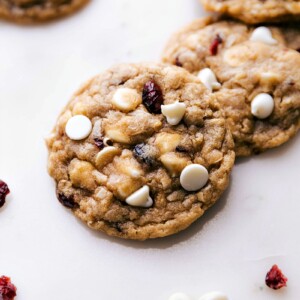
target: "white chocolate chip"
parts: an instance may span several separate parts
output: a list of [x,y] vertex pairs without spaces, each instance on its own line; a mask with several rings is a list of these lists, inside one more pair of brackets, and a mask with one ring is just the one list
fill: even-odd
[[162,105],[161,108],[162,114],[167,118],[167,122],[171,125],[175,125],[179,124],[182,119],[184,115],[186,110],[186,106],[185,103],[175,102],[176,103],[166,105]]
[[132,178],[136,178],[137,179],[141,177],[142,176],[142,172],[136,169],[133,168],[129,170],[129,173]]
[[174,133],[170,133],[162,132],[157,135],[155,139],[155,145],[158,149],[161,155],[162,154],[170,152],[175,151],[175,148],[179,145],[181,140],[182,140],[182,136],[180,134]]
[[198,73],[198,77],[203,84],[211,91],[219,89],[221,86],[222,85],[218,82],[214,73],[210,68],[204,68]]
[[143,207],[147,208],[152,206],[153,205],[153,201],[151,197],[150,196],[150,188],[146,185],[144,186],[132,194],[126,199],[126,203],[132,206],[139,207]]
[[114,94],[112,99],[111,101],[114,106],[115,107],[121,111],[126,112],[132,111],[137,108],[136,107],[142,103],[142,99],[141,96],[136,90],[128,88],[119,88]]
[[203,166],[199,164],[191,164],[186,167],[183,170],[180,177],[180,182],[183,188],[188,191],[195,191],[199,190],[203,187],[204,187],[208,180],[209,175],[207,169]]
[[102,173],[96,170],[95,169],[92,173],[96,181],[99,185],[103,185],[107,183],[107,179],[108,177]]
[[120,130],[118,129],[108,129],[105,133],[110,139],[116,142],[123,143],[130,143],[130,138]]
[[251,38],[250,36],[250,41],[257,42],[261,42],[272,45],[277,44],[277,41],[273,38],[272,33],[267,27],[261,26],[262,27],[257,27],[252,33]]
[[189,298],[186,294],[182,293],[174,293],[174,294],[170,296],[168,300],[190,300],[190,296]]
[[86,189],[91,191],[97,187],[97,184],[94,175],[95,168],[92,164],[86,161],[82,161],[76,158],[69,163],[68,170],[70,180],[74,186]]
[[280,81],[280,75],[278,73],[268,72],[264,72],[260,74],[260,79],[263,85],[264,84],[275,84]]
[[160,158],[161,162],[170,173],[172,177],[178,176],[181,172],[187,165],[189,163],[189,159],[185,157],[181,157],[179,156],[174,152],[164,153]]
[[220,292],[212,292],[208,293],[199,298],[199,300],[228,300],[228,297],[224,294]]
[[264,119],[270,116],[272,113],[274,109],[274,102],[273,97],[268,94],[264,93],[260,93],[262,94],[259,94],[252,100],[251,105],[251,114],[260,119]]
[[108,146],[110,147],[106,147],[100,151],[97,155],[95,160],[97,168],[100,169],[101,169],[107,164],[112,162],[115,156],[120,154],[122,150],[112,146]]
[[65,130],[66,133],[69,138],[73,140],[80,140],[84,139],[89,136],[89,135],[92,130],[92,124],[90,120],[85,116],[81,115],[76,115],[69,119],[66,125]]

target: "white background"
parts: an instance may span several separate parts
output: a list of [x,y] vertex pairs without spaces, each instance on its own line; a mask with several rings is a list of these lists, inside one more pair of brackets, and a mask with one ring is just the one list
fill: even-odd
[[[297,300],[300,294],[300,234],[300,199],[299,164],[300,142],[299,136],[281,148],[247,159],[239,159],[232,175],[232,181],[229,190],[207,214],[187,230],[177,235],[159,240],[143,242],[122,241],[90,230],[59,204],[55,196],[55,187],[46,170],[47,153],[44,140],[54,124],[57,116],[72,94],[84,81],[115,63],[158,60],[165,43],[172,32],[204,13],[196,0],[96,0],[79,13],[69,18],[46,25],[22,27],[4,22],[0,22],[0,178],[8,182],[11,191],[5,207],[0,210],[0,274],[11,276],[18,289],[18,300],[78,300],[93,299],[116,300],[166,300],[172,292],[183,291],[197,299],[202,293],[213,290],[221,290],[230,295],[231,300],[270,300],[274,299]],[[265,274],[274,263],[278,264],[289,278],[288,288],[275,292],[264,286]]]

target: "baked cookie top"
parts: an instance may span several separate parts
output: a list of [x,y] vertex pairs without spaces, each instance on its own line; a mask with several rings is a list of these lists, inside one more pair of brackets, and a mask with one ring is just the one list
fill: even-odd
[[206,9],[211,11],[220,13],[228,15],[241,20],[249,24],[254,24],[266,22],[272,22],[298,20],[300,19],[300,0],[220,0],[200,0]]
[[300,53],[283,46],[286,41],[281,29],[261,27],[256,28],[232,21],[221,21],[214,23],[211,18],[205,18],[196,21],[173,36],[167,46],[163,56],[163,61],[180,66],[197,75],[205,85],[213,91],[223,109],[235,141],[237,156],[244,156],[261,152],[269,148],[275,147],[285,142],[295,134],[299,128],[300,92]]
[[201,83],[197,78],[181,68],[166,65],[146,64],[122,64],[114,67],[92,79],[77,92],[59,117],[52,134],[47,140],[49,151],[48,171],[57,183],[57,195],[60,202],[70,209],[90,227],[122,238],[142,240],[166,236],[184,229],[203,214],[220,196],[227,186],[230,172],[234,162],[233,140],[214,96]]
[[90,0],[0,0],[0,17],[17,22],[25,23],[36,22],[41,22],[61,17],[72,13],[80,8]]

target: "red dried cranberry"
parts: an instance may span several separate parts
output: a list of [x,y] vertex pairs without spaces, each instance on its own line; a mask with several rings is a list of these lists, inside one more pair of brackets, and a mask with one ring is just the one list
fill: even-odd
[[265,280],[267,286],[275,290],[277,290],[283,287],[286,287],[287,285],[286,283],[288,280],[284,275],[277,265],[273,265],[273,266],[269,272],[267,274]]
[[0,277],[0,299],[3,300],[13,300],[16,295],[16,288],[11,282],[10,278],[5,276],[1,276],[3,277]]
[[212,42],[210,46],[210,51],[211,55],[217,55],[218,51],[218,48],[219,46],[223,41],[219,34],[218,33]]
[[7,184],[1,180],[0,181],[0,208],[5,204],[5,200],[6,196],[10,193],[10,191]]
[[180,61],[179,57],[177,56],[175,60],[175,65],[179,67],[183,67],[183,65]]
[[62,193],[58,192],[57,193],[57,197],[60,203],[66,207],[66,208],[73,209],[78,206],[76,205],[78,204],[76,204],[72,195],[71,196],[67,196]]
[[95,138],[94,141],[96,146],[101,150],[104,148],[104,144],[103,140],[99,138]]
[[158,84],[156,84],[154,80],[151,80],[147,82],[144,86],[142,95],[143,103],[146,107],[149,112],[152,113],[157,114],[161,113],[161,106],[163,103],[163,98],[162,91]]

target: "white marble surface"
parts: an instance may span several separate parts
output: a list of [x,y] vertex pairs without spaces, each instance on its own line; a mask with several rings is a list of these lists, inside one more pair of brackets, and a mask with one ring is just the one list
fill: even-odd
[[[197,0],[95,0],[86,9],[70,18],[44,26],[23,27],[1,22],[0,30],[0,178],[8,182],[11,190],[7,205],[0,212],[0,274],[10,275],[18,288],[18,300],[74,300],[85,299],[166,300],[171,293],[181,291],[188,293],[195,299],[205,292],[212,290],[221,290],[228,294],[231,300],[263,300],[276,299],[295,300],[299,298],[300,256],[300,217],[299,161],[300,143],[299,136],[284,146],[259,156],[238,161],[233,173],[231,186],[222,199],[206,215],[187,230],[173,237],[143,243],[117,240],[89,230],[59,204],[55,197],[54,184],[45,171],[47,154],[43,139],[53,126],[57,115],[77,87],[88,78],[115,63],[158,60],[166,40],[174,30],[203,14]],[[275,292],[263,285],[266,272],[274,263],[278,263],[289,278],[288,288]]]

